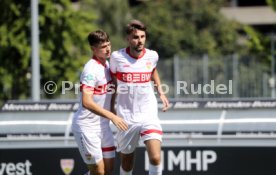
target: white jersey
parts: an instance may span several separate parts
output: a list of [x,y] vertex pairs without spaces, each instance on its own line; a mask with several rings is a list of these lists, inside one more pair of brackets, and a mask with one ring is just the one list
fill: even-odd
[[126,122],[130,123],[134,123],[154,118],[157,118],[157,102],[151,82],[152,72],[156,67],[158,59],[158,55],[155,51],[147,49],[143,49],[143,54],[138,58],[134,58],[130,55],[129,48],[125,48],[120,50],[113,52],[110,59],[110,69],[112,74],[116,76],[118,84],[117,93],[118,93],[117,100],[117,114],[125,119]]
[[[112,79],[111,80],[109,65],[107,61],[104,67],[96,58],[91,58],[86,64],[80,78],[80,90],[87,89],[91,90],[93,93],[93,99],[95,103],[107,110],[110,110],[111,93],[107,93],[107,86],[111,83]],[[109,127],[110,120],[95,114],[90,110],[83,107],[82,102],[82,95],[81,93],[79,110],[75,113],[72,124],[72,130],[79,132],[99,131]]]

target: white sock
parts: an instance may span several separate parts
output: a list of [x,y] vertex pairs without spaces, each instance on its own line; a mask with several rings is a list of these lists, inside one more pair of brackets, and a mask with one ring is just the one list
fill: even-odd
[[120,175],[132,175],[132,170],[128,172],[124,171],[122,167],[120,167]]
[[149,164],[149,175],[162,175],[162,165],[161,164],[154,166],[156,165]]
[[90,175],[90,174],[89,170],[88,172],[83,175]]

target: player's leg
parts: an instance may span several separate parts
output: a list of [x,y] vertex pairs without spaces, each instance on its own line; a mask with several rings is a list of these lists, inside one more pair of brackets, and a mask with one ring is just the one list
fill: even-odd
[[113,171],[114,167],[115,157],[115,149],[116,151],[114,140],[113,134],[111,129],[108,127],[102,131],[102,140],[101,138],[102,151],[105,170],[105,175],[111,175]]
[[120,175],[132,175],[132,173],[134,165],[135,152],[133,152],[129,154],[125,154],[121,152],[120,154],[121,164],[120,171]]
[[132,175],[132,171],[134,166],[134,162],[135,154],[134,152],[139,143],[140,135],[139,136],[141,126],[138,124],[139,125],[134,124],[130,124],[127,126],[129,126],[128,130],[123,132],[122,131],[118,131],[117,135],[116,133],[117,152],[120,152],[121,165],[120,170],[120,175]]
[[145,143],[147,152],[148,154],[150,164],[149,167],[149,175],[161,175],[162,173],[161,154],[161,150],[162,134],[163,134],[161,126],[158,119],[154,119],[156,120],[148,121],[147,121],[143,124],[141,132],[141,138],[144,143]]
[[115,158],[105,158],[103,159],[104,163],[105,167],[104,166],[105,171],[105,175],[112,175],[114,168],[114,166]]
[[104,163],[103,159],[101,160],[95,164],[93,164],[87,165],[90,173],[90,175],[105,175],[105,170],[104,172],[105,166],[104,168]]
[[74,136],[79,149],[79,151],[83,160],[86,164],[87,165],[91,175],[104,175],[104,165],[102,152],[101,145],[101,140],[100,135],[99,133],[83,132],[74,132]]
[[149,140],[145,141],[145,143],[149,159],[150,164],[149,167],[149,175],[161,175],[162,173],[161,156],[161,144],[160,140],[154,139],[153,140]]

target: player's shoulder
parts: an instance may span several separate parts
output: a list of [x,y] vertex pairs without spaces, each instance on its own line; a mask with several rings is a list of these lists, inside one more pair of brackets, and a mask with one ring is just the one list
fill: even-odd
[[84,66],[84,71],[95,70],[97,69],[98,65],[96,61],[97,60],[95,60],[91,58],[92,59],[88,60]]
[[95,60],[91,58],[86,62],[84,67],[94,66],[95,64]]
[[126,48],[123,48],[112,52],[111,57],[113,57],[114,58],[123,56],[126,52]]
[[151,57],[158,57],[158,53],[154,50],[153,50],[146,48],[145,47],[146,51],[146,54]]

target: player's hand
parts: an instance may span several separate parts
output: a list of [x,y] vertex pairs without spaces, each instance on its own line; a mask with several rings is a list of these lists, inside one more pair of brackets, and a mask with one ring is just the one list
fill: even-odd
[[126,131],[128,128],[128,126],[126,122],[120,117],[116,115],[114,115],[114,116],[111,120],[114,125],[120,130],[122,131]]
[[163,104],[163,109],[162,107],[163,112],[166,112],[168,110],[169,106],[169,102],[167,98],[163,93],[162,95],[161,93],[160,98]]

